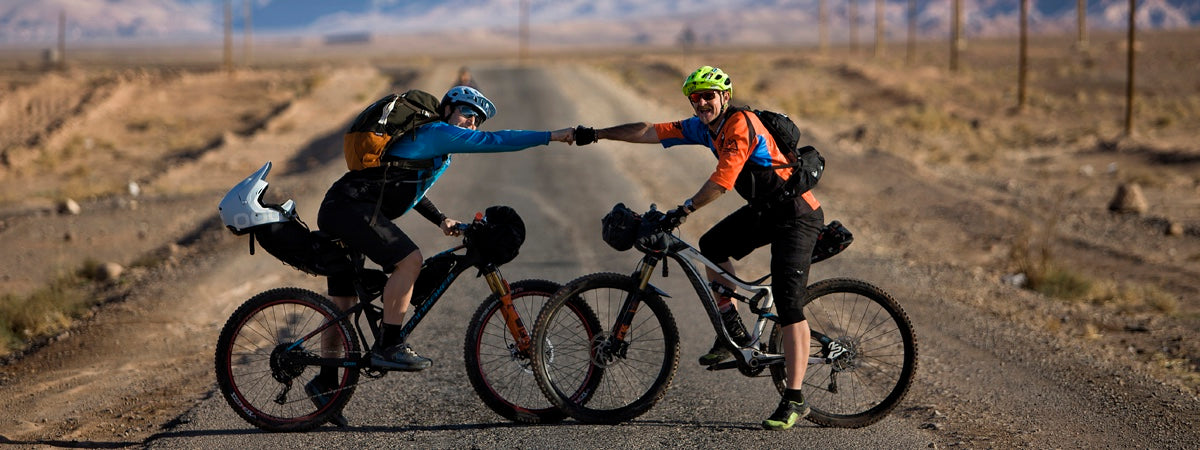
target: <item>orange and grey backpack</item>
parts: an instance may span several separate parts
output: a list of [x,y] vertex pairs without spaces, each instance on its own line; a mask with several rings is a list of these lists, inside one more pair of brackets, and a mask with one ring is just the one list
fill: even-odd
[[373,103],[358,115],[344,136],[344,154],[349,170],[359,170],[380,166],[382,155],[393,139],[408,134],[419,126],[439,120],[440,116],[438,112],[439,99],[430,93],[415,89],[399,94],[391,94]]

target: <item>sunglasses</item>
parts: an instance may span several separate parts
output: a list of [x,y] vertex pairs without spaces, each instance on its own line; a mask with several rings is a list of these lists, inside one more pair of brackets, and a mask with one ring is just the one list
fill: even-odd
[[715,99],[718,93],[714,91],[708,91],[706,92],[696,92],[688,95],[688,97],[692,103],[698,103],[702,100],[711,101]]
[[485,116],[473,107],[466,105],[457,105],[456,110],[460,115],[467,118],[472,119],[475,125],[479,125],[485,120]]

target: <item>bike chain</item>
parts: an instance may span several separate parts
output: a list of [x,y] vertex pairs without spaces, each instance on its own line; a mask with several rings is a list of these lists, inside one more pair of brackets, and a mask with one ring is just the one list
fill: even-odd
[[[327,391],[325,393],[334,393],[353,388],[374,383],[381,380],[388,372],[369,366],[359,370],[361,374],[370,380],[364,381],[363,382],[360,376],[360,381],[354,384]],[[309,400],[316,396],[306,396],[305,399]]]

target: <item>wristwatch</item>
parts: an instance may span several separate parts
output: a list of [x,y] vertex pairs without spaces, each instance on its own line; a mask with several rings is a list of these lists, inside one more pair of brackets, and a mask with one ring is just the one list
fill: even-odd
[[694,205],[693,200],[690,198],[684,201],[683,205],[684,209],[689,213],[695,212],[696,211],[696,207]]

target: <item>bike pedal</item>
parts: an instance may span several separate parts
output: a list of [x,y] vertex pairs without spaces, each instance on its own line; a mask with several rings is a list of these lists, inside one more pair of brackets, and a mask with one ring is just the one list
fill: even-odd
[[735,368],[739,365],[738,364],[736,359],[731,359],[731,360],[707,366],[708,371],[724,370],[728,369]]

